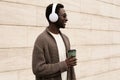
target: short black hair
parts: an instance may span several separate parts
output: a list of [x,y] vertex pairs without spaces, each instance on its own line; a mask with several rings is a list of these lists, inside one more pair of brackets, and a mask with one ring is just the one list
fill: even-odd
[[[46,17],[49,23],[50,23],[49,16],[52,11],[52,9],[53,3],[51,4],[49,4],[46,9]],[[57,3],[57,6],[55,12],[56,13],[58,14],[60,9],[60,8],[64,8],[64,5],[63,5],[59,3]]]

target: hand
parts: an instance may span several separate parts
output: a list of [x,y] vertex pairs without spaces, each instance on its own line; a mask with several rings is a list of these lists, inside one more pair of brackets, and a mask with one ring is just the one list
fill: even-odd
[[76,64],[77,62],[77,61],[76,57],[69,57],[71,58],[67,58],[65,61],[68,67],[72,67],[78,64]]

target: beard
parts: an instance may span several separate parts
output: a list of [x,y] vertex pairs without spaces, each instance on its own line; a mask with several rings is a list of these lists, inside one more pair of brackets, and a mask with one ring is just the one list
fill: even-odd
[[55,21],[55,25],[58,27],[56,28],[65,28],[65,26],[63,22],[59,20],[56,22]]

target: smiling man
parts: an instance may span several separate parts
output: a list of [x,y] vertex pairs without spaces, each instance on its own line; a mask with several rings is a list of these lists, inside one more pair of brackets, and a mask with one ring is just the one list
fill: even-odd
[[60,29],[61,28],[65,28],[66,22],[68,21],[66,12],[65,11],[64,6],[61,4],[51,4],[47,6],[46,11],[46,17],[49,23],[49,25],[45,30],[44,32],[39,35],[35,42],[33,51],[32,60],[32,65],[33,73],[35,74],[36,80],[76,80],[75,76],[74,69],[73,67],[75,66],[77,61],[75,57],[69,57],[68,59],[68,50],[70,50],[70,43],[68,37],[61,32]]

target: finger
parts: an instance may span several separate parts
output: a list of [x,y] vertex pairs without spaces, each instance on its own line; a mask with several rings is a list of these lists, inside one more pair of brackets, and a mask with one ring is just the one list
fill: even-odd
[[76,61],[78,59],[74,58],[70,58],[69,61]]
[[71,64],[71,66],[76,66],[78,64]]

